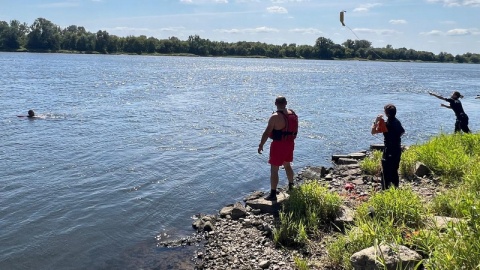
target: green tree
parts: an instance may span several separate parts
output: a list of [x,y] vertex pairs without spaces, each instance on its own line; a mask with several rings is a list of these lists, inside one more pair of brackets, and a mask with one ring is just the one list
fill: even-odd
[[101,53],[107,53],[107,49],[110,37],[110,35],[105,31],[101,31],[99,30],[96,34],[95,46],[95,50]]
[[323,59],[332,59],[333,54],[332,49],[334,45],[333,41],[327,38],[322,37],[318,37],[315,43],[314,50],[315,50],[318,57],[318,58]]
[[34,50],[50,50],[55,51],[60,49],[60,28],[48,20],[41,18],[37,18],[30,28],[31,30],[27,37],[27,48]]

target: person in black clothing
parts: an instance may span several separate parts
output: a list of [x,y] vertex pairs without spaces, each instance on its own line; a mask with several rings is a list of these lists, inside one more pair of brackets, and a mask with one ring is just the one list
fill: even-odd
[[392,186],[399,187],[399,177],[398,172],[401,156],[402,149],[401,148],[401,137],[405,131],[400,121],[396,117],[396,107],[392,104],[387,104],[384,108],[385,115],[387,116],[386,127],[386,131],[382,132],[383,129],[379,129],[379,125],[383,120],[383,115],[378,115],[372,126],[371,134],[383,133],[384,137],[384,149],[382,159],[382,189],[385,190]]
[[448,108],[453,110],[456,116],[456,119],[454,132],[458,132],[461,130],[466,133],[470,133],[470,131],[468,127],[468,123],[469,119],[466,113],[464,112],[463,107],[460,100],[459,99],[464,97],[457,91],[456,91],[452,93],[451,98],[446,98],[438,95],[431,92],[429,92],[429,94],[440,99],[441,99],[450,103],[450,105],[441,104],[442,107]]

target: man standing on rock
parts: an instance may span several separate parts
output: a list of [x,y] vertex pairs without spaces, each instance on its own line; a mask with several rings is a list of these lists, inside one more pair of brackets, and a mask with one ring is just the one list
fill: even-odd
[[269,163],[271,166],[271,177],[270,175],[271,193],[264,199],[271,200],[277,200],[276,191],[279,180],[279,174],[278,176],[279,167],[283,165],[289,182],[289,189],[293,188],[294,173],[290,163],[293,161],[294,141],[297,135],[298,129],[298,117],[293,110],[286,108],[287,102],[286,98],[282,96],[278,96],[275,101],[277,111],[272,114],[269,120],[258,147],[258,153],[261,154],[263,150],[263,146],[270,137],[272,140],[270,147],[270,152]]
[[402,150],[401,149],[401,137],[405,131],[401,123],[396,117],[396,107],[392,104],[388,104],[384,106],[384,111],[388,119],[387,120],[385,125],[382,115],[378,115],[372,126],[371,134],[383,133],[384,137],[384,150],[382,158],[382,190],[388,189],[392,185],[398,188],[399,186],[399,177],[398,172]]

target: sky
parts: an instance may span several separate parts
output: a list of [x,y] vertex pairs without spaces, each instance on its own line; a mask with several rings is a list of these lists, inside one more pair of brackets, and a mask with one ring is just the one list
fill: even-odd
[[[285,44],[314,45],[317,38],[322,37],[329,39],[339,45],[349,39],[354,40],[358,39],[371,41],[374,47],[380,48],[390,45],[394,48],[404,48],[436,53],[445,52],[454,55],[468,53],[480,53],[480,0],[393,0],[385,1],[339,0],[328,1],[314,0],[0,0],[0,21],[16,20],[30,25],[38,18],[44,18],[63,28],[73,25],[85,27],[87,31],[95,33],[100,30],[119,36],[138,36],[143,35],[160,39],[175,37],[185,41],[193,34],[212,41],[236,42],[241,41],[256,41],[279,45]],[[345,11],[344,27],[340,22],[339,11]]]

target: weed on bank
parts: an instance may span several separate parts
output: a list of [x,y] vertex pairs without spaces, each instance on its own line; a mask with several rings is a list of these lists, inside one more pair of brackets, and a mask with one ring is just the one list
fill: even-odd
[[[328,256],[332,267],[351,269],[350,256],[363,249],[378,245],[403,245],[417,252],[423,257],[422,264],[425,269],[480,269],[480,134],[441,134],[422,144],[412,146],[403,152],[399,171],[404,179],[413,179],[416,165],[420,162],[426,165],[432,172],[434,178],[439,179],[445,190],[444,192],[435,196],[431,202],[425,203],[408,185],[371,194],[369,200],[359,205],[356,211],[354,225],[347,229],[344,234],[336,234],[327,246]],[[315,181],[307,183],[292,193],[289,201],[280,215],[280,225],[274,232],[274,239],[277,244],[286,245],[306,245],[312,233],[334,219],[340,208],[340,197],[330,193],[327,188]],[[360,163],[362,171],[366,174],[379,176],[381,172],[381,151],[374,151],[371,155]],[[433,216],[442,216],[458,218],[441,228],[432,225]],[[298,261],[299,268],[304,269],[307,265],[305,261]]]

